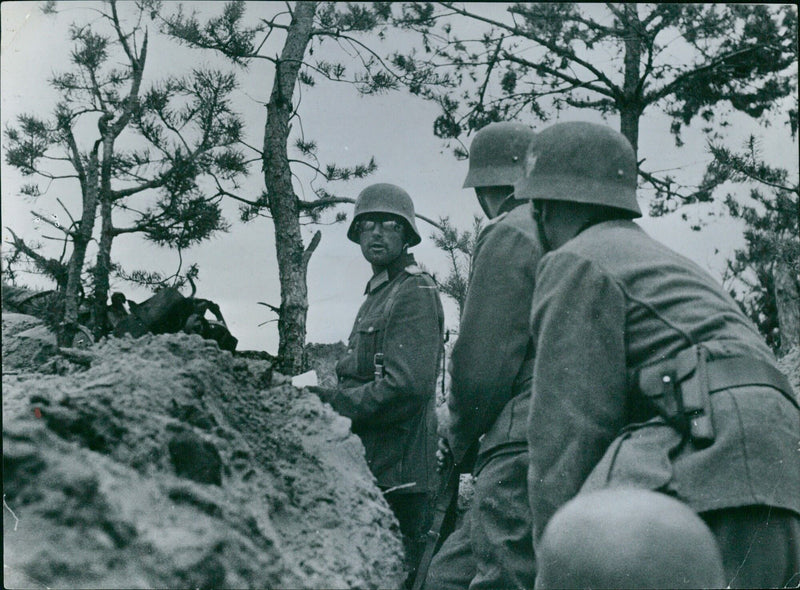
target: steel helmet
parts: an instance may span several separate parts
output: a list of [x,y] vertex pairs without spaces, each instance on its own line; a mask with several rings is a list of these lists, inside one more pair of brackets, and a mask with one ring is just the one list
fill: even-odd
[[356,222],[360,216],[370,213],[386,213],[396,215],[402,218],[410,229],[409,246],[413,246],[421,242],[421,238],[415,223],[415,214],[413,202],[407,192],[396,185],[385,183],[377,183],[369,186],[362,190],[355,202],[353,217],[346,236],[352,241],[358,243],[359,239],[356,227]]
[[497,122],[488,125],[479,130],[473,139],[470,148],[468,173],[462,188],[512,185],[522,177],[525,171],[524,164],[527,149],[535,133],[531,128],[524,124],[512,122]]
[[637,166],[635,154],[628,140],[620,133],[606,126],[584,122],[567,122],[553,125],[539,132],[531,143],[525,162],[526,170],[524,177],[515,184],[515,195],[516,199],[566,201],[604,205],[622,210],[631,218],[643,216],[636,200]]
[[548,523],[537,547],[537,588],[718,588],[726,586],[721,554],[714,535],[701,518],[687,505],[664,494],[642,489],[615,488],[579,494],[560,508]]

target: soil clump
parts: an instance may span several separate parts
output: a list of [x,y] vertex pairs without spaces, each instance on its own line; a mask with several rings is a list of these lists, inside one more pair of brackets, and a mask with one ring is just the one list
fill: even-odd
[[365,463],[363,447],[346,420],[309,392],[292,387],[266,360],[237,358],[196,335],[178,334],[106,340],[71,356],[46,345],[46,336],[31,338],[26,332],[45,328],[37,319],[20,314],[3,314],[4,581],[6,587],[76,587],[397,588],[405,577],[398,525]]

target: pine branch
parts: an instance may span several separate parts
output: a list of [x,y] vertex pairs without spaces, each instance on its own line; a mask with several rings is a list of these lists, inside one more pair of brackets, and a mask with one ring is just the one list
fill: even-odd
[[588,61],[579,57],[574,53],[561,47],[554,43],[540,37],[529,30],[522,29],[518,27],[508,25],[499,21],[478,15],[457,7],[451,2],[439,2],[439,4],[446,7],[463,16],[489,24],[508,31],[514,34],[531,40],[553,52],[554,54],[567,59],[583,67],[596,76],[611,92],[620,93],[620,89],[601,71]]
[[73,238],[73,239],[77,237],[77,232],[64,228],[62,225],[45,217],[45,216],[34,211],[29,211],[32,215],[41,221],[59,230]]
[[318,246],[321,240],[321,231],[317,230],[308,245],[304,250],[302,258],[303,262],[303,266],[306,267],[311,257]]

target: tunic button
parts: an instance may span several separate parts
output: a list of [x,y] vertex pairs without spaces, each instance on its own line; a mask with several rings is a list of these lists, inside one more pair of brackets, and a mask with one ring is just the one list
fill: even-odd
[[368,332],[372,332],[374,331],[374,327],[372,326],[371,325],[368,329]]

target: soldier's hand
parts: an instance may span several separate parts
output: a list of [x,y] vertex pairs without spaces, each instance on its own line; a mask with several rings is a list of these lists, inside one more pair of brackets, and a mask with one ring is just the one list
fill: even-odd
[[322,402],[328,402],[333,396],[335,390],[328,388],[317,386],[307,386],[304,388],[318,396]]
[[445,467],[448,462],[452,460],[452,452],[449,446],[447,439],[443,437],[439,437],[437,444],[436,458],[437,460],[437,471],[441,472]]
[[436,407],[437,425],[437,435],[441,438],[445,438],[449,436],[450,424],[451,422],[449,409],[446,403]]

